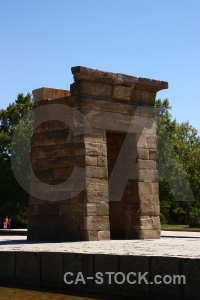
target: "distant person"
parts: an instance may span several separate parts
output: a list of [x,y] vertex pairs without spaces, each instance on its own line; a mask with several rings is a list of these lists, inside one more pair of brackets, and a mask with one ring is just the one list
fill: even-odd
[[11,227],[11,218],[9,218],[8,221],[8,228],[10,231]]
[[5,229],[7,229],[8,225],[8,216],[4,218],[3,227]]

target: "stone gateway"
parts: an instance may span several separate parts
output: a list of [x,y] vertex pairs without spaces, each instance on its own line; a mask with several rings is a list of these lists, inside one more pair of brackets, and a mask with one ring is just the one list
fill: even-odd
[[32,165],[28,223],[28,240],[76,241],[84,241],[118,239],[160,239],[160,220],[158,182],[158,174],[156,165],[157,153],[155,118],[158,112],[154,106],[156,94],[159,90],[168,88],[167,82],[102,71],[79,66],[71,68],[75,81],[70,87],[70,91],[47,88],[41,88],[33,91],[34,101],[34,133],[32,138],[31,161]]

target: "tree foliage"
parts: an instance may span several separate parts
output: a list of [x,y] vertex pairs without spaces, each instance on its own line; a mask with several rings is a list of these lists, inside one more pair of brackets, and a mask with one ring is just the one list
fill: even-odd
[[165,101],[157,100],[156,105],[160,110],[157,119],[158,151],[159,186],[161,206],[161,216],[163,222],[187,223],[189,220],[188,218],[193,210],[198,210],[200,199],[200,138],[196,129],[191,126],[188,122],[180,123],[182,124],[177,123],[176,119],[172,119],[172,115],[170,113],[171,108],[168,99],[163,100]]
[[[32,111],[33,106],[33,102],[30,94],[28,93],[25,97],[22,93],[18,95],[16,100],[5,109],[0,109],[0,217],[2,218],[8,215],[17,220],[22,222],[26,222],[27,216],[28,198],[28,194],[21,187],[15,178],[12,168],[11,161],[11,146],[13,134],[17,129],[20,134],[20,141],[18,138],[18,148],[20,144],[20,149],[21,153],[30,153],[30,149],[27,148],[28,146],[26,142],[27,140],[27,135],[31,134],[30,130],[32,122],[32,118],[27,118],[27,113]],[[26,121],[19,123],[26,116]],[[25,178],[28,178],[27,173]],[[22,164],[23,160],[19,163]]]

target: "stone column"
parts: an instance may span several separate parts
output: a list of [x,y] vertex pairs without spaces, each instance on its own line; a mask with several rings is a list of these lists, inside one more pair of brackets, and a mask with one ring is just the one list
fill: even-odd
[[85,192],[80,199],[80,203],[87,206],[88,209],[86,214],[80,217],[80,224],[81,228],[85,231],[87,236],[87,240],[99,240],[110,239],[109,209],[108,198],[108,184],[107,161],[107,152],[105,132],[106,131],[93,128],[93,133],[85,134],[83,139],[84,141],[81,148],[75,150],[75,153],[78,154],[84,153],[84,157],[85,161],[84,163],[86,180],[86,185]]

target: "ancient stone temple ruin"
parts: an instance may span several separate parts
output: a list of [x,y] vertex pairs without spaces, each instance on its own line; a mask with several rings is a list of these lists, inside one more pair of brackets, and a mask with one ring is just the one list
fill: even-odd
[[33,91],[34,101],[34,132],[32,140],[31,162],[32,166],[28,224],[28,239],[35,240],[46,240],[69,241],[117,239],[160,239],[159,195],[158,190],[158,175],[156,166],[157,152],[155,118],[158,112],[154,105],[157,91],[168,88],[167,82],[153,80],[81,67],[72,67],[74,82],[70,87],[70,91],[47,88],[41,88]]

